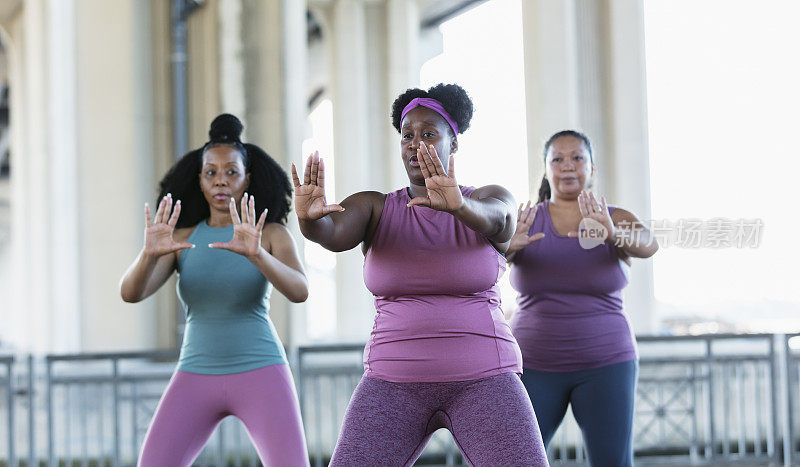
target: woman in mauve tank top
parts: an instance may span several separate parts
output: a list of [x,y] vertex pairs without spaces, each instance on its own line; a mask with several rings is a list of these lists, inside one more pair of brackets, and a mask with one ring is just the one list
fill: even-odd
[[519,208],[517,227],[507,252],[508,261],[512,263],[511,283],[518,292],[519,309],[511,319],[513,332],[521,348],[524,368],[522,380],[533,402],[544,443],[548,445],[570,405],[583,434],[590,465],[624,467],[633,465],[632,444],[633,407],[638,369],[638,354],[634,335],[623,307],[622,290],[627,284],[630,259],[651,257],[659,247],[648,230],[632,212],[611,206],[587,190],[595,171],[590,140],[583,133],[567,130],[553,135],[544,146],[545,176],[543,180],[538,205]]
[[460,86],[439,84],[427,90],[410,89],[397,97],[392,107],[392,124],[400,134],[400,156],[409,179],[408,186],[387,194],[369,191],[352,194],[340,204],[327,204],[324,194],[324,163],[317,153],[308,158],[302,184],[293,165],[295,208],[303,236],[332,251],[345,251],[360,245],[365,255],[364,276],[366,285],[375,298],[376,318],[364,355],[365,373],[351,398],[330,466],[380,465],[395,466],[413,465],[435,430],[448,428],[469,465],[547,466],[547,462],[533,409],[519,376],[522,366],[520,350],[502,313],[497,281],[506,268],[504,255],[515,229],[515,201],[507,189],[494,185],[477,188],[457,185],[453,157],[458,148],[457,135],[468,128],[473,110],[472,101]]

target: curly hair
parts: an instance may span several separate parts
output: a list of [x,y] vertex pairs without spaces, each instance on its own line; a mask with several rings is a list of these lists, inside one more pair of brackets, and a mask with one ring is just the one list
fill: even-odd
[[[552,143],[559,138],[568,136],[577,138],[581,140],[589,153],[590,160],[593,164],[593,152],[590,140],[585,134],[574,130],[563,130],[554,134],[545,142],[543,152],[543,157],[546,163],[547,154]],[[540,203],[551,198],[551,188],[546,176],[544,175],[539,190],[537,203]]]
[[[446,84],[440,83],[430,88],[426,91],[418,88],[410,88],[396,98],[392,105],[391,117],[394,128],[400,133],[401,119],[401,115],[404,108],[415,98],[425,97],[435,99],[440,102],[451,118],[455,121],[458,128],[458,133],[462,133],[468,129],[474,110],[472,100],[464,89],[460,86],[456,84]],[[452,127],[450,130],[453,133]]]
[[209,217],[210,213],[209,206],[201,190],[198,176],[202,168],[203,155],[207,149],[223,145],[239,150],[246,173],[250,173],[250,182],[247,192],[254,196],[256,212],[261,213],[264,209],[268,209],[266,222],[277,222],[285,225],[291,206],[292,186],[285,170],[261,148],[253,144],[243,143],[239,140],[243,127],[238,118],[229,114],[220,114],[211,124],[209,132],[209,141],[200,148],[190,151],[171,167],[159,184],[159,194],[155,205],[169,192],[174,200],[181,200],[182,208],[176,227],[179,228],[192,226]]

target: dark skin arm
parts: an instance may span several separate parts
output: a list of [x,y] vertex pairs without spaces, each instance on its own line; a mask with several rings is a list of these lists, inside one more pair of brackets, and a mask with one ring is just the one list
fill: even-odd
[[368,248],[368,240],[374,232],[383,209],[385,195],[375,191],[359,192],[348,197],[340,204],[326,204],[324,189],[324,162],[316,152],[308,158],[305,169],[303,183],[301,184],[294,163],[292,167],[292,174],[295,191],[295,211],[297,215],[301,232],[306,238],[319,244],[329,250],[337,252],[349,250],[364,242],[364,249]]

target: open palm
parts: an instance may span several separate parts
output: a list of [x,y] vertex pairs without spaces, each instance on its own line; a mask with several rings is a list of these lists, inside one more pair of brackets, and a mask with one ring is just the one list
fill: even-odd
[[[597,238],[597,234],[591,235],[592,233],[587,231],[587,225],[595,224],[596,227],[598,223],[606,231],[602,233],[607,241],[615,238],[615,227],[607,206],[605,197],[601,197],[599,204],[593,193],[584,191],[581,191],[578,198],[579,209],[583,219],[581,230],[567,233],[572,237],[579,237],[592,236]],[[590,219],[593,223],[586,223],[585,219]]]
[[533,235],[529,235],[529,231],[535,217],[537,209],[537,205],[531,206],[530,200],[525,207],[521,203],[518,209],[518,214],[515,232],[510,241],[507,254],[519,251],[523,249],[530,244],[541,239],[546,235],[542,231]]
[[444,170],[434,146],[422,143],[418,149],[417,155],[424,178],[427,192],[425,197],[415,197],[410,201],[409,206],[426,206],[439,211],[452,212],[463,206],[463,198],[454,174],[454,157],[450,158],[447,171]]
[[307,160],[304,173],[304,180],[301,185],[295,165],[292,163],[292,173],[294,188],[294,197],[295,211],[299,220],[317,220],[331,213],[344,210],[340,205],[336,204],[330,205],[326,203],[324,184],[324,161],[319,156],[318,152],[314,152]]
[[225,249],[247,257],[252,257],[259,253],[261,246],[261,242],[262,232],[266,218],[267,212],[266,208],[256,222],[255,200],[253,196],[245,193],[241,200],[241,220],[237,212],[235,200],[231,198],[229,207],[234,229],[233,238],[228,242],[216,242],[208,245],[212,248]]
[[151,212],[148,204],[145,204],[145,215],[146,221],[144,249],[145,254],[155,257],[159,257],[169,253],[195,246],[186,242],[175,242],[173,238],[173,234],[181,209],[181,204],[180,199],[176,202],[173,209],[173,202],[171,194],[167,194],[160,202],[154,219],[151,219]]

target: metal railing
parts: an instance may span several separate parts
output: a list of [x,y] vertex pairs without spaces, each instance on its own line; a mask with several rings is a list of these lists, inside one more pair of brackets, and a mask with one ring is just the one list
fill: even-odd
[[6,445],[4,451],[10,465],[17,463],[15,438],[16,428],[15,419],[14,400],[13,367],[15,359],[13,356],[4,356],[0,358],[0,364],[3,368],[4,372],[0,379],[0,385],[3,391],[3,412],[5,412],[5,435]]
[[784,440],[792,440],[783,444],[784,465],[797,465],[800,460],[800,445],[797,438],[799,432],[798,425],[798,416],[800,416],[800,333],[784,335],[783,348],[785,356],[785,395],[783,408],[786,415],[784,419]]
[[[779,449],[778,382],[778,359],[774,336],[770,335],[644,336],[638,338],[641,356],[634,417],[634,447],[636,458],[698,464],[723,462],[776,463],[782,459]],[[548,453],[553,465],[585,465],[586,457],[580,431],[570,410],[552,442]]]
[[[773,334],[755,335],[730,335],[671,337],[644,337],[639,339],[642,351],[635,423],[635,445],[637,450],[665,456],[684,456],[697,463],[700,459],[758,462],[777,462],[780,457],[778,448],[779,424],[777,408],[778,398],[778,358]],[[659,356],[646,356],[647,348],[661,346]]]
[[[792,351],[790,340],[800,341],[800,335],[763,335],[723,335],[680,337],[640,337],[640,371],[634,422],[634,443],[638,464],[651,459],[683,464],[772,464],[795,465],[800,453],[798,441],[800,410],[800,352]],[[53,355],[41,359],[0,356],[0,465],[134,465],[145,433],[160,398],[174,369],[176,352],[141,352],[133,353]],[[323,466],[329,462],[349,399],[362,374],[362,344],[304,346],[291,353],[312,465]],[[229,416],[214,434],[195,465],[259,465],[257,456],[240,422]],[[580,433],[574,419],[568,415],[548,450],[554,465],[583,465],[586,460]],[[420,463],[463,464],[463,460],[447,430],[438,431],[420,459]]]

